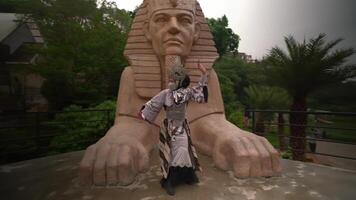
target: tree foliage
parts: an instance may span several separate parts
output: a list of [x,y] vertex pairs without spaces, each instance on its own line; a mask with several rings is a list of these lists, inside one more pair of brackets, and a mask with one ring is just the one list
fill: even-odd
[[[247,63],[239,58],[229,55],[228,57],[227,55],[222,57],[215,63],[214,67],[219,77],[221,86],[226,88],[225,84],[230,85],[232,91],[236,97],[235,101],[237,100],[243,104],[248,106],[248,102],[246,102],[246,93],[245,88],[251,85],[266,84],[265,77],[263,71],[263,67],[258,63]],[[226,95],[223,90],[223,96]],[[230,82],[225,81],[227,78]]]
[[267,76],[271,83],[278,86],[286,89],[292,97],[296,99],[305,98],[312,92],[323,87],[340,82],[348,78],[351,78],[355,75],[351,72],[355,70],[355,65],[343,65],[354,52],[353,48],[345,49],[341,49],[330,52],[342,40],[338,39],[330,42],[326,42],[326,34],[321,34],[316,37],[310,39],[307,43],[304,39],[303,43],[298,43],[293,36],[284,37],[288,52],[288,54],[279,47],[274,47],[267,56],[266,60],[267,66]]
[[309,101],[310,107],[321,110],[329,110],[343,112],[356,112],[356,81],[349,81],[337,83],[328,87],[324,89],[313,92]]
[[216,19],[212,18],[207,19],[209,26],[210,29],[214,38],[214,41],[218,52],[220,56],[221,56],[229,52],[234,53],[234,54],[238,52],[238,50],[240,38],[237,34],[235,34],[231,28],[228,28],[228,20],[226,16],[224,15],[223,17],[219,18]]
[[246,97],[247,97],[245,101],[248,102],[248,103],[251,108],[263,110],[274,109],[284,109],[288,108],[290,100],[288,95],[286,91],[280,88],[276,87],[272,87],[260,85],[252,85],[244,89],[247,95]]
[[[245,88],[246,95],[246,99],[245,101],[250,108],[261,110],[285,110],[289,105],[290,100],[287,92],[283,89],[276,87],[271,87],[263,85],[252,85]],[[260,134],[265,133],[264,121],[270,121],[274,119],[274,113],[264,112],[266,113],[257,113],[256,120],[256,127],[255,131]]]
[[221,90],[225,107],[225,112],[227,116],[228,116],[234,112],[236,112],[238,103],[237,102],[237,95],[235,89],[235,87],[241,79],[239,76],[239,69],[240,71],[239,65],[240,67],[242,63],[240,60],[232,59],[229,57],[225,56],[220,59],[215,63],[214,68],[217,73],[219,79],[220,85]]
[[[73,103],[87,106],[115,96],[118,88],[120,73],[127,64],[127,62],[123,56],[124,45],[126,41],[132,18],[129,12],[117,8],[115,4],[105,1],[101,1],[98,8],[96,0],[22,0],[18,7],[20,12],[27,13],[26,17],[35,21],[40,28],[41,33],[45,41],[45,47],[32,49],[41,55],[38,64],[34,69],[47,79],[42,90],[47,99],[49,99],[53,109],[59,109],[66,105],[73,104]],[[57,83],[64,83],[59,87]],[[63,96],[59,93],[69,94]],[[57,90],[57,96],[53,90]]]
[[[76,105],[71,105],[65,108],[63,113],[58,114],[53,121],[47,123],[48,126],[52,124],[56,127],[61,134],[53,138],[50,143],[50,150],[49,154],[54,154],[67,152],[71,151],[82,150],[102,137],[108,129],[113,124],[115,116],[115,109],[116,105],[115,101],[105,101],[91,108],[89,108],[87,112],[83,107]],[[106,110],[108,111],[101,111]]]
[[3,13],[15,13],[16,11],[16,0],[0,0],[0,12]]
[[[267,77],[271,83],[285,89],[290,95],[292,99],[291,111],[307,111],[307,97],[313,92],[332,84],[338,83],[354,76],[355,65],[346,65],[347,58],[353,54],[354,50],[351,48],[331,51],[342,40],[338,39],[330,42],[326,42],[326,34],[321,34],[316,37],[312,38],[308,41],[298,42],[291,36],[285,37],[285,42],[287,49],[287,53],[279,47],[272,48],[266,58],[265,62],[267,65],[266,69]],[[293,137],[291,140],[291,146],[293,150],[293,158],[297,160],[304,160],[305,138],[305,125],[307,122],[307,114],[295,112],[290,114],[291,133]]]
[[215,63],[214,68],[218,75],[222,94],[224,103],[226,116],[229,121],[240,127],[244,126],[243,125],[243,112],[242,114],[243,107],[249,105],[246,98],[246,93],[244,89],[245,88],[252,84],[262,83],[264,79],[261,73],[256,73],[262,68],[255,64],[251,63],[247,63],[240,59],[231,55],[226,55],[222,57]]

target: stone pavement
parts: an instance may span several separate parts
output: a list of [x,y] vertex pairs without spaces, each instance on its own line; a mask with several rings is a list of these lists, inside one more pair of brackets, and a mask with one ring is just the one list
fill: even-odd
[[158,200],[162,199],[189,200],[230,200],[234,199],[243,200],[256,200],[260,199],[267,200],[271,199],[276,200],[282,199],[291,200],[305,200],[316,199],[320,200],[335,199],[355,199],[356,195],[356,171],[347,170],[287,160],[282,160],[283,168],[283,173],[281,177],[265,178],[236,179],[231,172],[225,172],[215,168],[212,163],[211,158],[201,155],[200,160],[203,167],[203,173],[198,174],[201,182],[197,185],[193,186],[179,186],[176,190],[176,195],[173,197],[168,196],[163,189],[160,188],[159,181],[161,177],[156,151],[152,154],[151,167],[149,171],[138,176],[136,181],[131,185],[124,187],[120,186],[110,187],[79,187],[77,177],[78,169],[78,164],[83,155],[83,151],[80,151],[16,163],[8,165],[0,166],[0,200],[18,200],[47,199],[70,200],[115,200],[119,199],[128,200]]
[[[332,155],[349,157],[354,158],[356,158],[356,145],[346,144],[330,143],[332,142],[317,141],[316,150],[317,153],[332,154]],[[356,160],[340,158],[336,157],[326,156],[314,154],[309,154],[309,157],[311,157],[315,163],[319,163],[325,165],[352,170],[356,170]]]

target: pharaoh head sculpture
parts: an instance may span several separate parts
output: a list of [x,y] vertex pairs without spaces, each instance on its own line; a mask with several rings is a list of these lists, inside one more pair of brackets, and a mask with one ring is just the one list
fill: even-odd
[[169,55],[177,55],[183,58],[183,59],[190,54],[193,43],[198,39],[200,28],[200,24],[198,20],[197,21],[195,16],[196,8],[196,4],[195,0],[150,0],[148,5],[147,20],[144,24],[144,33],[148,40],[151,41],[155,53],[161,57]]
[[124,53],[133,69],[135,78],[135,86],[137,94],[142,97],[147,98],[151,97],[156,94],[162,89],[166,88],[168,80],[170,63],[176,66],[177,61],[182,63],[186,69],[191,79],[192,85],[198,81],[200,74],[196,67],[199,59],[209,70],[218,56],[213,39],[206,21],[199,4],[196,0],[144,0],[136,13],[125,49]]

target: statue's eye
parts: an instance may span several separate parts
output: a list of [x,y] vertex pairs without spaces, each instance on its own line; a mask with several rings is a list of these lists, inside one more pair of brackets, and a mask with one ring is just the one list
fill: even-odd
[[192,23],[192,20],[188,17],[181,17],[180,20],[181,23],[187,25]]
[[160,16],[156,18],[155,21],[157,23],[163,23],[167,22],[167,18],[163,16]]

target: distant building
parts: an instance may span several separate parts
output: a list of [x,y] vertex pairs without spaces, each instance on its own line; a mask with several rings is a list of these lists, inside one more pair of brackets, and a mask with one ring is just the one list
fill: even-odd
[[236,55],[243,60],[248,63],[254,63],[256,60],[253,59],[252,56],[242,52],[240,52]]
[[44,79],[31,71],[31,67],[36,61],[37,55],[33,53],[29,53],[25,49],[31,45],[43,45],[44,42],[38,27],[33,21],[20,22],[20,18],[21,16],[14,13],[0,13],[0,110],[17,110],[38,111],[45,110],[48,104],[44,97],[40,94],[40,89]]

